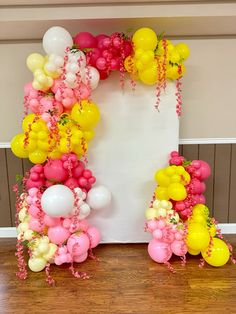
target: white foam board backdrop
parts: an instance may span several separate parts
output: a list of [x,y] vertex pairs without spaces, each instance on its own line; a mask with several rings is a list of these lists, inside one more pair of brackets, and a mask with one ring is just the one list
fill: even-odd
[[109,207],[99,211],[94,211],[89,218],[90,222],[101,230],[103,243],[126,243],[145,242],[151,237],[144,230],[144,211],[149,204],[155,187],[154,174],[157,169],[166,166],[169,152],[177,149],[179,138],[179,121],[175,111],[176,100],[175,91],[175,84],[169,82],[165,94],[161,96],[160,113],[154,107],[156,100],[155,86],[146,86],[138,83],[134,92],[130,86],[129,81],[126,81],[125,90],[121,90],[119,84],[119,76],[115,75],[106,80],[101,82],[93,94],[92,100],[98,104],[101,114],[101,119],[95,131],[95,137],[90,144],[89,151],[89,166],[97,178],[97,183],[107,186],[112,194],[112,202]]

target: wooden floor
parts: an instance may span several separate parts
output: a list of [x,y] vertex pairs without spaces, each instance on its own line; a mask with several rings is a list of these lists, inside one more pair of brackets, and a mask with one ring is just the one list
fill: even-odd
[[[175,274],[170,273],[165,266],[154,263],[147,255],[147,246],[143,244],[127,245],[100,245],[94,252],[101,258],[100,262],[89,260],[79,267],[92,276],[87,280],[80,280],[72,277],[66,266],[52,267],[52,274],[57,283],[55,287],[49,287],[45,281],[44,272],[38,273],[29,272],[28,279],[20,281],[15,277],[16,265],[14,254],[15,244],[13,239],[0,239],[0,313],[28,313],[32,314],[43,313],[53,314],[62,313],[137,313],[141,314],[150,313],[217,313],[226,314],[236,313],[236,265],[229,263],[221,268],[214,268],[206,265],[202,270],[198,267],[199,259],[194,257],[190,258],[186,266],[182,267],[176,257],[172,263],[176,270]],[[230,241],[236,249],[236,236],[231,236]]]

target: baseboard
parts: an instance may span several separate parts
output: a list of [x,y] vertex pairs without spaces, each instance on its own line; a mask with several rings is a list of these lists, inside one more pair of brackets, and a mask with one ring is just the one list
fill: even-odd
[[[14,227],[0,227],[0,238],[16,238],[16,228]],[[223,223],[218,225],[221,230],[223,234],[236,234],[236,223]],[[109,243],[109,241],[105,241],[101,243]],[[114,243],[113,241],[112,243]]]

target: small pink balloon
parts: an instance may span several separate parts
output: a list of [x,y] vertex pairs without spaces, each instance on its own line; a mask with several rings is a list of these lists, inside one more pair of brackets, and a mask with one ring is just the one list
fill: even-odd
[[50,160],[44,167],[44,172],[45,176],[48,180],[56,182],[60,182],[65,181],[68,177],[68,172],[63,168],[63,164],[61,160],[60,159],[56,159],[54,160]]
[[87,231],[87,233],[89,236],[90,244],[91,248],[94,248],[100,243],[101,239],[101,235],[99,231],[96,227],[89,227]]
[[74,235],[76,234],[71,235],[67,242],[67,246],[68,250],[72,256],[75,256],[82,255],[86,252],[87,252],[90,246],[90,242],[88,236],[84,233],[79,234],[81,235]]
[[63,223],[62,223],[64,228],[69,229],[71,225],[71,219],[67,218],[65,219],[64,219]]
[[71,234],[70,233],[67,229],[60,225],[56,225],[58,226],[50,227],[48,230],[48,235],[49,239],[52,243],[60,245],[64,242],[69,238]]
[[84,165],[82,163],[78,163],[80,164],[75,168],[72,170],[73,177],[78,178],[81,176],[84,170]]
[[158,225],[156,220],[149,220],[147,223],[147,228],[151,231],[155,231],[153,230],[157,229]]
[[175,240],[171,245],[171,249],[174,254],[178,256],[182,256],[186,254],[187,252],[187,248],[184,242],[185,241],[181,241]]
[[32,216],[36,218],[38,218],[38,213],[39,215],[40,210],[37,206],[33,205],[31,205],[28,210],[28,213]]
[[68,179],[64,182],[64,186],[65,185],[71,189],[73,190],[74,189],[77,187],[79,187],[78,180],[76,180],[76,179],[72,177]]
[[82,219],[79,223],[78,229],[84,232],[88,232],[87,231],[89,227],[88,221],[85,219],[83,221]]
[[31,217],[29,223],[29,229],[30,229],[37,232],[42,232],[44,230],[45,226],[42,222],[42,225],[39,220],[33,217]]
[[152,233],[154,238],[158,240],[162,239],[163,235],[162,230],[158,229],[157,229],[152,232],[154,233]]
[[82,263],[83,262],[87,259],[88,255],[88,252],[87,252],[83,254],[78,256],[73,256],[73,261],[78,263]]
[[39,190],[37,189],[39,188],[31,188],[28,192],[31,197],[32,197],[36,196]]
[[148,247],[148,252],[151,258],[156,262],[160,263],[164,263],[168,261],[171,257],[172,256],[172,252],[169,244],[155,239],[152,239],[149,244]]
[[44,221],[45,225],[47,225],[49,227],[53,227],[59,225],[60,225],[60,218],[55,217],[51,217],[47,215],[44,216]]

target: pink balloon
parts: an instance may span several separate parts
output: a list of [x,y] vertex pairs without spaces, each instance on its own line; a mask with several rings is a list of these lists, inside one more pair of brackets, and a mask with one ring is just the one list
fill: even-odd
[[81,235],[74,235],[76,234],[71,235],[67,242],[67,247],[72,256],[76,256],[85,254],[88,250],[90,246],[90,242],[89,239],[87,235],[83,233],[79,234]]
[[148,252],[151,258],[156,262],[160,263],[164,263],[168,261],[171,257],[172,256],[172,252],[169,244],[166,243],[155,239],[152,239],[149,244],[148,247]]
[[89,227],[87,231],[88,236],[89,234],[90,244],[91,248],[94,248],[100,243],[101,239],[101,235],[99,231],[96,227]]
[[82,263],[83,262],[87,259],[88,255],[88,252],[87,252],[83,254],[78,256],[73,256],[73,261],[78,263]]
[[29,214],[34,217],[37,218],[38,218],[38,213],[39,215],[40,210],[37,206],[33,205],[31,205],[28,210]]
[[163,235],[163,234],[162,230],[158,229],[157,229],[152,232],[154,233],[152,233],[154,238],[158,240],[162,239]]
[[60,182],[65,181],[68,177],[68,172],[63,168],[63,164],[61,160],[60,159],[56,159],[54,160],[50,160],[44,167],[44,172],[45,176],[48,180],[56,182]]
[[70,237],[70,233],[67,229],[60,225],[52,227],[51,226],[48,230],[48,236],[51,242],[55,244],[61,245],[64,242]]
[[48,227],[53,227],[59,225],[60,225],[60,218],[55,217],[51,217],[47,215],[44,216],[44,221],[45,225],[50,226]]
[[82,174],[84,170],[84,164],[81,162],[79,162],[78,166],[72,170],[72,173],[75,178],[79,178]]
[[73,190],[74,189],[77,187],[79,187],[78,180],[76,180],[76,179],[72,177],[72,178],[67,179],[64,183],[64,185],[65,185],[71,189]]
[[155,231],[153,230],[157,229],[158,225],[156,220],[149,220],[147,223],[147,228],[151,231]]
[[74,38],[74,42],[77,46],[79,49],[90,48],[95,48],[97,45],[97,40],[91,33],[87,32],[78,32]]
[[200,160],[201,164],[201,175],[200,180],[206,180],[211,174],[211,169],[208,163],[202,160]]
[[41,232],[43,231],[45,227],[44,223],[41,224],[39,220],[40,219],[38,219],[31,217],[29,223],[29,229],[30,229],[37,232]]
[[186,254],[187,252],[187,247],[184,242],[185,241],[181,241],[175,240],[171,245],[171,249],[174,254],[178,256],[182,256]]
[[88,221],[85,219],[83,221],[82,219],[79,223],[79,225],[78,229],[84,232],[88,232],[87,231],[89,227]]

